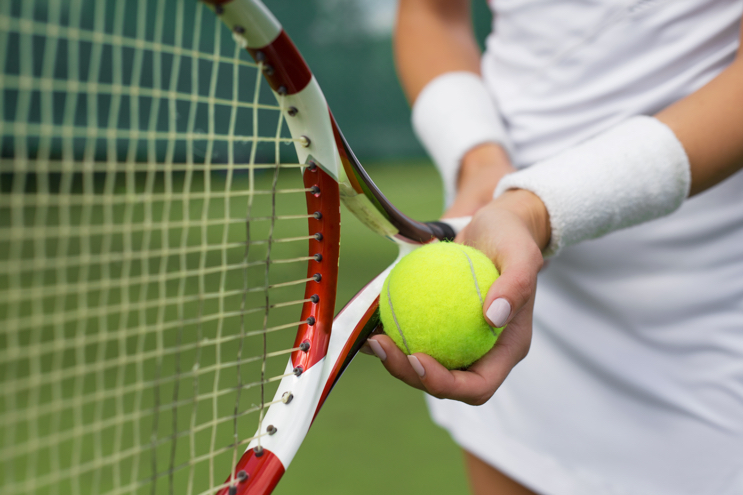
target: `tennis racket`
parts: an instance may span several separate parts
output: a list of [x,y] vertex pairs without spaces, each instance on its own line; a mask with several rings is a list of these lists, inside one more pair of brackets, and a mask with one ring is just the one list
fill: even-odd
[[289,465],[329,393],[377,323],[376,308],[385,270],[333,318],[339,254],[341,202],[372,230],[399,244],[401,256],[425,242],[454,237],[456,229],[446,223],[418,223],[398,211],[375,186],[345,141],[308,66],[274,16],[257,0],[197,2],[133,0],[14,0],[0,3],[0,115],[0,377],[0,491],[9,494],[258,494],[271,492]]

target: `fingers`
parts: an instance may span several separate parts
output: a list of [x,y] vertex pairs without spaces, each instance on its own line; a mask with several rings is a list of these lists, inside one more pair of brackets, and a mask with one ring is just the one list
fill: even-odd
[[411,386],[424,391],[435,397],[457,400],[473,405],[480,405],[488,401],[506,378],[512,368],[527,355],[531,339],[531,312],[533,303],[529,302],[516,314],[511,323],[501,334],[496,344],[488,353],[466,370],[448,370],[433,358],[423,353],[416,353],[408,357],[386,335],[378,335],[368,340],[369,346],[381,361],[390,374]]
[[[383,329],[380,323],[371,333],[367,339],[359,350],[362,353],[368,355],[375,355],[378,357],[380,357],[379,353],[375,351],[370,344],[371,337],[378,335],[383,334]],[[374,345],[377,350],[381,349],[377,343],[374,343]],[[381,351],[382,353],[385,351]]]
[[473,405],[480,405],[488,401],[505,379],[510,371],[520,359],[514,359],[516,355],[509,350],[510,346],[496,345],[489,353],[467,370],[448,370],[432,357],[422,353],[418,353],[408,356],[398,349],[390,339],[385,337],[374,337],[371,341],[382,349],[384,359],[377,354],[388,372],[396,378],[415,388],[422,390],[435,397],[457,400]]
[[413,367],[407,355],[401,351],[391,339],[385,335],[377,335],[367,340],[368,345],[372,351],[380,360],[390,374],[409,385],[424,391],[426,390],[423,386],[419,375]]
[[369,344],[368,339],[362,346],[359,350],[359,352],[368,355],[375,355],[374,351],[372,349]]
[[495,345],[488,353],[466,370],[448,370],[428,355],[417,353],[407,357],[387,336],[376,336],[369,340],[369,347],[382,361],[386,369],[397,378],[436,397],[452,399],[475,405],[485,403],[501,385],[511,370],[528,352],[531,340],[532,312],[538,272],[543,266],[541,246],[549,240],[537,227],[543,224],[531,220],[530,196],[516,192],[499,198],[477,212],[469,225],[457,235],[456,241],[478,248],[489,257],[500,271],[500,277],[492,284],[483,300],[483,315],[495,327],[506,326]]
[[382,335],[368,339],[369,346],[380,359],[387,370],[391,375],[411,386],[417,388],[437,397],[449,397],[457,388],[456,379],[452,379],[453,372],[448,370],[433,358],[423,353],[417,353],[409,356],[402,352],[389,337]]

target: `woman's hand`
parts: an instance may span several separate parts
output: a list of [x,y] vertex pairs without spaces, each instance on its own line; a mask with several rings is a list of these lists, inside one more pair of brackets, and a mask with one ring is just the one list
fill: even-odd
[[451,206],[445,213],[442,218],[468,217],[474,215],[476,211],[491,201],[495,188],[502,177],[516,170],[511,164],[507,154],[500,145],[492,143],[485,143],[472,149],[466,153],[462,160],[457,183],[457,192],[455,200]]
[[539,198],[525,190],[513,190],[490,202],[476,213],[470,225],[461,232],[456,241],[478,248],[491,258],[501,274],[485,296],[483,311],[486,318],[493,326],[500,327],[507,323],[495,346],[483,357],[466,370],[448,370],[427,354],[417,353],[407,357],[387,335],[376,335],[369,339],[368,346],[382,361],[387,370],[395,377],[438,398],[454,399],[473,405],[483,404],[492,396],[514,366],[527,355],[531,339],[532,317],[537,275],[543,264],[541,251],[549,242],[550,229],[547,211]]

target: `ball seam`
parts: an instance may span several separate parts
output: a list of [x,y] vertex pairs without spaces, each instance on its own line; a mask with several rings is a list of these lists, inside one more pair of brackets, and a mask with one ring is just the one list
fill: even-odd
[[[460,252],[462,252],[467,259],[471,270],[471,274],[474,282],[477,294],[482,306],[484,303],[482,295],[476,275],[475,269],[472,260],[465,250],[459,248]],[[494,328],[492,326],[488,325],[492,334],[496,336]],[[388,289],[389,292],[389,286]]]
[[404,345],[408,355],[412,354],[408,345],[407,341],[399,323],[395,312],[391,297],[391,293],[390,288],[392,282],[391,276],[387,284],[387,296],[390,310],[394,321],[398,331],[402,339],[403,345]]

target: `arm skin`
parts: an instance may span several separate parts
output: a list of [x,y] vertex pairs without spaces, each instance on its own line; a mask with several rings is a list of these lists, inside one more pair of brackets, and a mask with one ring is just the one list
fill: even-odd
[[739,48],[736,58],[732,64],[706,85],[697,91],[673,104],[657,114],[656,118],[671,128],[684,147],[690,162],[692,182],[690,196],[698,194],[714,186],[743,168],[743,49]]
[[[433,79],[444,72],[465,71],[480,75],[480,52],[473,33],[469,0],[402,0],[399,5],[394,41],[396,63],[399,76],[409,101],[414,102],[421,90]],[[500,178],[514,170],[504,149],[497,144],[489,143],[480,145],[467,152],[463,158],[458,179],[456,200],[443,217],[469,216],[492,199],[492,194]]]
[[[549,217],[545,206],[537,196],[525,190],[511,190],[476,211],[472,223],[458,236],[457,241],[477,247],[489,255],[501,272],[501,277],[492,285],[485,299],[484,312],[497,299],[506,299],[512,308],[506,320],[509,324],[492,350],[466,371],[449,371],[429,356],[420,353],[406,357],[387,336],[381,335],[373,337],[374,343],[370,345],[391,374],[415,387],[428,392],[435,397],[455,399],[471,404],[482,404],[492,396],[513,367],[527,354],[530,345],[532,314],[537,275],[543,264],[541,252],[550,241]],[[671,128],[684,147],[690,162],[692,182],[690,196],[696,195],[719,183],[743,168],[743,47],[733,63],[704,87],[664,109],[656,117]]]

